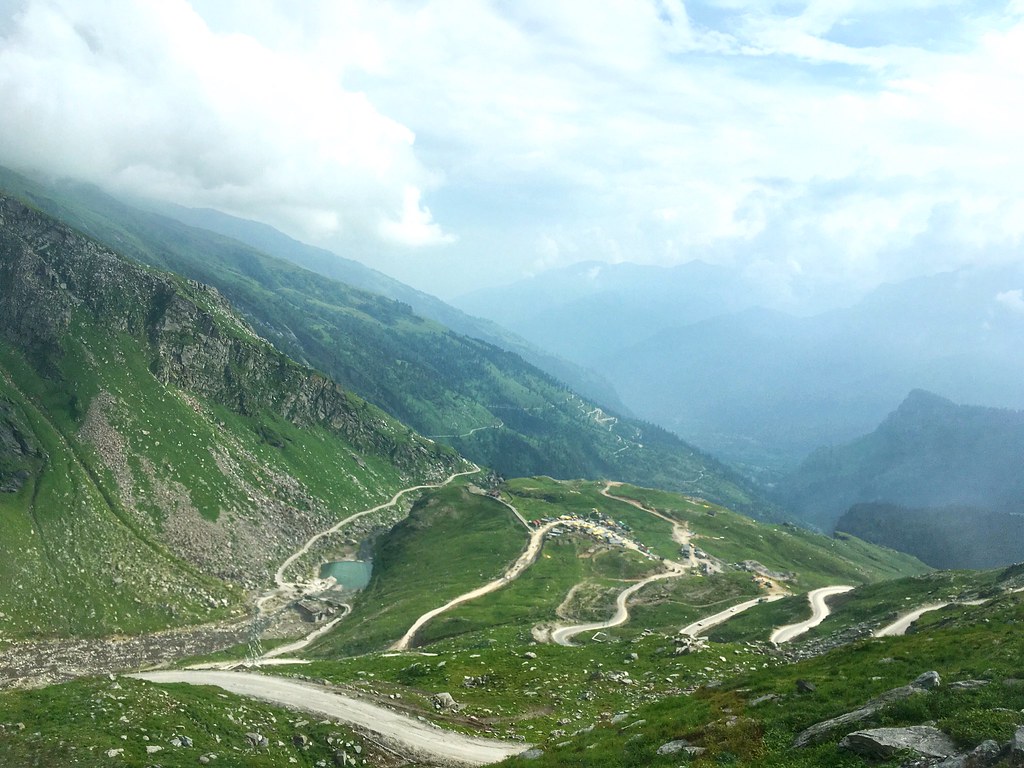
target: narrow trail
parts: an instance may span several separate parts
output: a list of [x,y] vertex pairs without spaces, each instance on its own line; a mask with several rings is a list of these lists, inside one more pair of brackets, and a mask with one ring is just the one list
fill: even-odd
[[[422,615],[397,642],[390,647],[390,651],[402,651],[408,649],[416,633],[433,618],[459,605],[495,591],[515,580],[536,560],[547,532],[556,527],[576,527],[588,531],[588,524],[582,521],[560,519],[545,524],[533,530],[516,507],[502,499],[493,499],[510,509],[531,532],[530,540],[526,549],[516,562],[499,578],[451,600],[447,603]],[[611,625],[604,622],[594,626],[598,629],[623,623],[629,618],[625,600],[649,582],[682,575],[687,567],[670,560],[664,560],[669,570],[632,585],[617,597],[617,610]],[[592,625],[581,625],[553,630],[552,639],[556,635],[570,637],[585,630]],[[635,542],[627,541],[622,543],[625,548],[640,552],[639,546]],[[669,522],[674,522],[658,513],[653,513]]]
[[285,574],[288,568],[310,550],[312,546],[322,539],[338,532],[341,528],[358,519],[395,506],[404,495],[417,491],[440,488],[445,486],[460,477],[472,475],[480,471],[480,467],[474,464],[473,469],[452,474],[441,483],[417,485],[399,490],[389,501],[352,515],[340,521],[329,528],[314,535],[284,561],[274,574],[276,588],[257,599],[256,605],[261,614],[265,612],[265,605],[271,599],[301,591],[305,582],[289,582],[285,580]]
[[470,736],[436,727],[408,715],[398,713],[383,706],[312,683],[244,672],[188,670],[166,670],[135,674],[131,677],[156,683],[181,683],[216,686],[232,693],[339,720],[380,735],[391,744],[431,762],[475,766],[496,763],[529,748],[529,744]]
[[537,559],[542,546],[545,534],[554,527],[564,524],[563,520],[545,524],[532,532],[526,549],[501,577],[455,598],[443,605],[427,612],[418,618],[402,637],[388,649],[392,651],[404,651],[408,649],[417,632],[433,618],[457,606],[498,590],[516,579]]
[[488,497],[503,505],[511,511],[520,523],[529,531],[533,531],[532,527],[519,510],[512,504],[497,496],[490,496]]
[[710,572],[720,572],[722,568],[720,562],[708,556],[700,560],[696,555],[692,541],[694,536],[686,523],[678,521],[647,506],[636,500],[615,495],[610,492],[612,488],[620,486],[624,483],[612,481],[605,481],[605,487],[599,492],[607,498],[628,504],[646,513],[659,518],[669,523],[672,527],[672,539],[682,548],[689,549],[688,563],[689,567],[695,569],[699,567],[701,562],[707,563],[707,567]]
[[813,590],[807,594],[808,600],[812,610],[812,614],[810,618],[804,621],[776,628],[770,636],[770,642],[777,644],[788,642],[823,622],[830,615],[831,610],[826,601],[828,597],[848,592],[856,588],[849,585],[834,585]]
[[291,643],[276,647],[259,656],[256,660],[257,665],[271,659],[290,653],[302,650],[327,633],[350,613],[352,609],[351,605],[344,604],[344,612],[320,627],[315,629],[304,637]]
[[[722,572],[722,566],[720,562],[708,555],[698,558],[692,541],[694,536],[687,525],[655,510],[636,500],[612,494],[611,489],[622,485],[622,482],[606,481],[605,487],[601,490],[601,494],[608,498],[625,503],[672,524],[672,537],[688,554],[688,569],[697,569],[703,562],[708,572]],[[736,604],[712,615],[704,617],[684,627],[679,631],[680,635],[695,637],[747,610],[762,602],[772,602],[787,596],[789,592],[773,583],[772,591],[767,594]],[[703,469],[701,476],[691,482],[698,482],[703,476]]]
[[460,434],[444,435],[432,435],[427,437],[432,440],[439,439],[455,439],[469,437],[477,433],[478,432],[490,429],[502,429],[506,425],[499,419],[496,424],[482,426],[471,429],[468,432]]
[[924,605],[900,615],[895,621],[873,632],[872,636],[877,638],[895,636],[901,636],[905,634],[910,625],[924,614],[933,611],[938,610],[950,604],[950,602],[942,602],[932,604]]
[[669,523],[672,527],[672,539],[681,546],[690,546],[692,535],[687,525],[665,515],[647,506],[636,500],[615,495],[610,492],[613,487],[620,487],[624,483],[615,481],[605,481],[605,487],[599,492],[607,498],[628,504],[646,513],[659,518]]
[[645,506],[634,500],[610,494],[610,489],[623,484],[606,480],[606,486],[599,492],[607,498],[626,503],[667,522],[672,526],[672,537],[675,542],[689,551],[688,561],[684,564],[668,559],[663,561],[668,570],[653,575],[633,584],[620,592],[616,599],[616,610],[612,617],[605,621],[571,625],[553,629],[550,634],[551,641],[562,646],[571,646],[573,637],[584,632],[599,631],[621,625],[629,619],[628,600],[642,588],[653,582],[669,578],[677,578],[698,567],[699,563],[695,557],[688,526]]

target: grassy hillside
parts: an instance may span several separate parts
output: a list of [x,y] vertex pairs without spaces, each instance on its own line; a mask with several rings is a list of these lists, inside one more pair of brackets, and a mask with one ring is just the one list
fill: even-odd
[[[503,504],[458,487],[427,494],[407,519],[377,541],[372,582],[355,600],[353,614],[312,650],[319,658],[381,649],[400,637],[421,614],[498,577],[526,546],[527,532]],[[749,573],[735,564],[748,559],[790,574],[786,583],[795,593],[835,583],[863,584],[927,571],[926,567],[911,557],[848,537],[831,539],[796,528],[767,525],[701,500],[661,491],[619,485],[615,494],[636,499],[689,526],[696,545],[723,562],[725,572],[708,576],[692,575],[649,585],[633,599],[637,617],[611,634],[633,640],[646,628],[674,632],[691,621],[761,593]],[[586,535],[567,534],[545,541],[540,557],[520,578],[490,594],[454,608],[430,622],[416,635],[418,644],[428,646],[447,640],[470,644],[505,629],[522,642],[530,642],[533,626],[566,620],[595,621],[613,615],[615,596],[636,580],[661,570],[658,562],[618,548],[604,546]],[[501,487],[502,496],[528,520],[574,515],[581,518],[606,517],[622,522],[633,540],[647,546],[657,557],[679,558],[670,523],[635,506],[600,494],[605,484],[538,477],[510,480]]]
[[4,529],[0,541],[0,606],[6,636],[129,634],[216,618],[238,609],[245,588],[265,583],[274,566],[300,541],[343,515],[385,498],[410,481],[445,476],[462,462],[456,455],[421,438],[315,372],[293,363],[253,334],[216,292],[196,283],[138,267],[18,202],[0,197],[0,509]]
[[266,338],[291,357],[308,363],[417,430],[508,476],[547,474],[559,477],[613,477],[645,485],[690,491],[764,516],[773,512],[752,487],[714,460],[657,426],[612,416],[515,355],[483,341],[463,336],[413,313],[409,305],[367,293],[261,253],[238,242],[118,203],[95,190],[74,187],[46,188],[9,172],[1,173],[0,185],[137,260],[217,287]]
[[793,573],[793,578],[788,582],[795,590],[804,591],[834,583],[867,583],[925,572],[928,568],[912,556],[879,547],[849,536],[829,538],[792,525],[763,524],[744,515],[702,501],[654,490],[619,486],[614,494],[637,500],[675,519],[685,521],[696,535],[695,542],[711,555],[730,563],[753,559],[772,570]]
[[[1024,640],[1014,626],[1024,619],[1024,601],[1016,595],[1005,597],[988,608],[967,610],[912,635],[880,641],[866,640],[808,660],[790,664],[754,664],[722,674],[714,686],[700,687],[687,697],[670,697],[632,709],[625,721],[597,720],[594,730],[572,736],[549,738],[542,745],[545,754],[533,761],[509,760],[507,765],[678,766],[679,755],[657,755],[659,746],[679,738],[705,750],[695,764],[795,768],[815,766],[895,766],[908,764],[906,754],[869,762],[837,746],[846,733],[868,727],[897,727],[931,724],[950,735],[962,750],[969,751],[988,738],[1005,745],[1020,726],[1024,695],[1019,679]],[[791,747],[794,736],[813,724],[853,710],[881,693],[905,685],[927,670],[936,670],[943,682],[937,689],[885,708],[870,720],[841,727],[818,745],[801,748]],[[816,686],[814,693],[798,693],[795,683],[800,678]],[[951,682],[981,679],[981,687],[958,689]],[[723,645],[712,653],[734,650]],[[999,765],[1019,765],[1011,759]],[[641,657],[651,651],[641,646]]]
[[414,506],[407,518],[381,537],[374,551],[374,571],[369,584],[357,599],[351,615],[332,633],[311,650],[316,655],[354,654],[381,649],[400,637],[424,612],[498,577],[525,547],[527,535],[523,527],[504,506],[483,496],[469,493],[464,487],[453,487],[430,493]]
[[149,205],[156,211],[191,226],[211,231],[246,244],[258,251],[282,259],[347,285],[409,305],[417,315],[436,322],[464,336],[479,339],[515,353],[531,364],[564,382],[581,395],[619,411],[624,411],[617,394],[608,382],[592,371],[549,353],[491,321],[467,314],[433,296],[417,290],[361,263],[332,252],[297,241],[267,225],[234,217],[212,209],[198,209],[153,203]]
[[[551,619],[573,585],[587,581],[618,589],[649,572],[650,563],[610,550],[583,536],[565,536],[546,543],[541,558],[516,583],[435,619],[423,629],[424,653],[363,653],[387,645],[423,612],[496,576],[522,549],[526,531],[505,506],[463,487],[450,487],[426,494],[407,519],[377,541],[374,580],[357,600],[353,613],[317,647],[302,652],[315,662],[273,672],[336,683],[366,698],[454,728],[537,744],[543,753],[525,765],[676,766],[685,758],[657,754],[664,743],[681,738],[706,751],[693,764],[745,766],[864,766],[863,761],[837,747],[848,726],[816,746],[794,750],[793,737],[807,726],[849,710],[934,668],[945,683],[930,693],[880,712],[870,725],[916,725],[933,721],[966,749],[986,738],[1010,739],[1024,704],[1017,681],[1023,647],[1015,628],[1024,617],[1021,594],[1004,593],[1005,586],[1021,586],[1020,569],[986,574],[934,574],[900,579],[889,577],[923,570],[909,558],[849,538],[835,541],[794,529],[763,525],[702,501],[659,491],[619,486],[614,491],[688,523],[702,549],[720,556],[762,560],[794,558],[793,583],[800,588],[842,579],[868,584],[845,596],[820,633],[889,620],[898,607],[943,596],[994,598],[982,607],[961,606],[923,618],[916,636],[864,641],[800,661],[763,643],[771,624],[754,635],[681,654],[675,650],[679,621],[717,611],[719,602],[742,600],[750,590],[749,574],[729,567],[717,577],[685,576],[677,592],[640,595],[630,622],[601,642],[581,641],[577,648],[532,643],[530,625]],[[240,736],[249,729],[272,735],[270,749],[260,755],[315,766],[327,737],[354,739],[328,722],[312,726],[281,710],[179,685],[160,693],[152,686],[123,679],[114,695],[106,678],[34,692],[0,693],[0,723],[25,724],[0,730],[0,756],[78,757],[82,765],[107,764],[104,749],[124,747],[126,763],[143,765],[145,743],[164,745],[181,732],[195,740],[194,748],[164,748],[159,763],[168,766],[194,764],[197,754],[218,753],[218,761],[248,761],[250,754]],[[644,510],[601,494],[602,484],[539,477],[510,481],[500,493],[528,517],[599,512],[625,522],[637,540],[672,554],[670,524]],[[463,707],[458,713],[437,712],[431,700],[438,691],[449,691]],[[388,755],[373,751],[372,740],[364,745],[368,766],[390,766]],[[607,609],[599,601],[571,608],[583,621]],[[957,691],[947,683],[970,678],[989,680],[988,686]],[[309,732],[310,749],[294,750],[290,735]],[[53,719],[70,706],[65,729],[59,733]],[[798,693],[797,679],[813,682],[815,692]],[[782,624],[800,611],[790,610],[777,617]],[[873,763],[892,768],[906,760]]]
[[[112,680],[104,678],[83,680],[39,690],[0,693],[0,764],[7,766],[128,766],[137,767],[158,765],[170,768],[198,765],[200,756],[215,755],[211,765],[265,767],[287,765],[312,766],[332,764],[335,753],[347,750],[351,758],[369,758],[373,765],[387,765],[391,755],[370,740],[343,726],[302,715],[223,692],[183,685],[164,689],[127,678]],[[260,748],[247,741],[247,732],[255,732],[268,738],[268,747]],[[292,741],[298,735],[305,737],[299,744]],[[108,758],[108,750],[120,751]]]
[[[797,663],[747,644],[714,644],[709,650],[675,656],[667,637],[654,633],[626,646],[616,643],[573,648],[534,645],[530,659],[506,633],[496,632],[490,643],[472,647],[436,644],[437,657],[372,656],[308,665],[299,673],[338,682],[366,697],[448,725],[504,737],[519,736],[543,750],[539,758],[509,760],[507,765],[674,766],[687,763],[685,756],[657,754],[662,745],[680,738],[705,751],[692,764],[784,768],[894,768],[908,763],[907,754],[869,762],[838,747],[841,738],[857,728],[932,724],[949,734],[964,751],[989,738],[1005,744],[1021,724],[1024,689],[1020,684],[1024,639],[1017,628],[1024,619],[1022,594],[1009,594],[983,606],[924,616],[915,635],[859,642]],[[106,749],[125,749],[119,765],[195,766],[199,754],[217,753],[217,764],[313,766],[332,757],[327,747],[358,743],[369,766],[392,765],[387,754],[373,748],[376,740],[359,737],[339,726],[212,690],[101,678],[41,690],[0,692],[0,761],[5,765],[111,765]],[[839,728],[817,745],[795,749],[791,742],[804,728],[855,709],[879,694],[903,686],[928,670],[939,672],[940,686],[883,709],[867,721]],[[464,707],[458,715],[437,714],[429,700],[435,691],[450,691]],[[251,749],[243,735],[250,730],[269,736],[269,749]],[[172,747],[175,735],[189,736],[192,747]],[[308,750],[296,746],[291,739],[299,733],[308,737]],[[812,682],[815,691],[799,692],[796,680]],[[164,747],[158,755],[146,755],[147,744]],[[969,688],[952,685],[969,679],[982,682]],[[630,672],[631,685],[618,681],[622,672]]]

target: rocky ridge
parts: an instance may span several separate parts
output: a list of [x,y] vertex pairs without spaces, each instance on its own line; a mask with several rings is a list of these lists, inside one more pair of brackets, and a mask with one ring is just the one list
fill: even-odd
[[292,361],[255,334],[216,290],[195,282],[137,265],[72,229],[15,200],[0,196],[0,494],[12,511],[0,543],[5,578],[0,585],[0,613],[13,618],[0,628],[4,639],[137,634],[237,615],[243,593],[269,582],[277,565],[303,542],[344,516],[389,497],[398,488],[442,479],[467,466],[455,452],[418,435],[317,372]]
[[50,369],[77,312],[86,312],[96,321],[114,330],[149,339],[153,354],[151,370],[159,380],[249,416],[267,408],[299,426],[322,425],[361,449],[384,455],[400,467],[410,468],[428,457],[439,464],[437,476],[443,476],[459,463],[457,456],[416,435],[322,375],[289,360],[256,335],[214,288],[136,265],[64,225],[11,198],[0,195],[0,333],[42,366]]

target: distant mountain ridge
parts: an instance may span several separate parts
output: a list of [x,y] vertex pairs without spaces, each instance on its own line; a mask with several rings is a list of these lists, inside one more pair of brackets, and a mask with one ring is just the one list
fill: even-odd
[[910,508],[888,504],[857,504],[850,508],[836,523],[836,529],[874,543],[913,555],[932,567],[946,569],[984,569],[1008,565],[1024,561],[1024,514],[1014,514],[961,506],[949,506],[926,508]]
[[913,508],[957,505],[975,507],[1006,514],[1024,512],[1024,475],[1021,471],[1024,454],[1024,412],[958,404],[924,390],[915,390],[871,433],[843,446],[817,449],[778,488],[781,501],[801,519],[823,530],[831,530],[843,513],[855,504],[873,502]]
[[[965,403],[1024,408],[1024,344],[1024,314],[1000,298],[1024,286],[1024,267],[1010,265],[939,274],[880,288],[852,307],[803,318],[764,310],[751,310],[664,332],[618,354],[597,368],[609,376],[632,409],[727,458],[757,465],[759,456],[776,458],[779,467],[791,466],[819,444],[849,440],[877,425],[896,400],[915,387],[943,392]],[[660,376],[646,377],[636,374],[658,362]]]
[[764,473],[768,480],[793,468],[818,445],[848,441],[873,428],[910,389],[922,388],[945,393],[959,401],[998,407],[1024,408],[1024,302],[1024,263],[1019,260],[921,277],[881,287],[847,307],[801,317],[771,308],[766,286],[755,285],[725,268],[693,262],[670,268],[584,263],[544,273],[503,289],[491,289],[458,299],[459,307],[501,321],[530,340],[592,367],[608,378],[631,411],[672,431],[726,460]]
[[0,181],[19,195],[138,261],[217,287],[260,333],[288,356],[317,368],[427,437],[449,444],[464,455],[507,476],[544,474],[560,477],[607,477],[699,495],[763,516],[777,513],[751,484],[721,464],[657,426],[618,416],[578,395],[512,353],[476,339],[467,338],[415,314],[409,305],[362,291],[266,255],[236,241],[122,204],[93,188],[63,185],[49,188],[8,172],[0,174]]
[[324,249],[302,243],[267,225],[239,218],[211,209],[198,209],[166,204],[147,203],[157,212],[192,226],[220,234],[246,244],[266,254],[287,260],[301,267],[362,290],[409,305],[416,314],[439,323],[463,335],[490,343],[519,355],[532,364],[564,382],[585,397],[592,398],[621,413],[626,410],[611,384],[593,371],[547,352],[489,320],[468,314],[430,294],[417,290],[359,262]]
[[671,268],[622,263],[584,262],[548,271],[506,286],[482,289],[460,296],[453,302],[467,312],[492,319],[538,345],[583,364],[593,361],[599,363],[664,328],[677,327],[746,308],[756,303],[751,286],[726,268],[698,261],[689,262]]

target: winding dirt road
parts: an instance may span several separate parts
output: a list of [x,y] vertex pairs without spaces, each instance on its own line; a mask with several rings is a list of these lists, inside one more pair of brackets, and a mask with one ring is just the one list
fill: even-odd
[[216,686],[233,693],[332,718],[378,734],[399,747],[429,760],[473,766],[495,763],[526,750],[530,745],[469,736],[433,727],[426,723],[376,704],[305,682],[245,672],[187,670],[164,670],[136,674],[131,677],[156,683],[181,683]]
[[905,635],[910,626],[924,614],[933,611],[943,608],[949,605],[960,605],[975,606],[983,604],[987,600],[981,599],[966,601],[949,601],[924,605],[903,614],[890,624],[875,631],[872,636],[878,638]]
[[[633,499],[614,495],[610,492],[612,488],[620,486],[624,483],[612,481],[606,481],[605,487],[600,492],[604,497],[628,504],[646,513],[659,518],[669,523],[672,527],[672,539],[682,547],[690,547],[692,536],[687,525],[654,510]],[[691,547],[691,565],[696,567],[696,561],[693,556]]]
[[258,664],[283,655],[301,650],[308,646],[314,641],[327,633],[351,612],[352,608],[350,604],[343,604],[344,612],[339,616],[314,630],[301,639],[272,649],[263,654],[255,661]]
[[403,636],[390,647],[390,651],[403,651],[408,649],[416,633],[433,618],[459,605],[495,591],[515,580],[537,559],[546,533],[557,525],[563,525],[565,521],[555,521],[544,525],[533,531],[526,549],[501,577],[469,592],[463,594],[451,600],[447,603],[420,616]]
[[942,602],[922,606],[901,615],[893,622],[877,630],[873,633],[873,637],[878,637],[901,636],[905,634],[910,625],[925,613],[940,609],[950,604],[949,602]]
[[453,474],[441,483],[417,485],[400,490],[389,501],[352,515],[340,521],[329,528],[314,535],[284,561],[274,574],[276,589],[261,596],[255,603],[262,614],[266,603],[272,599],[301,588],[302,582],[285,582],[285,573],[292,564],[308,552],[313,545],[323,538],[338,532],[341,528],[362,517],[376,513],[395,506],[404,495],[416,491],[440,488],[446,486],[457,478],[474,474],[480,471],[480,467],[474,464],[473,469]]
[[700,619],[682,628],[678,634],[691,637],[699,636],[710,629],[723,623],[743,612],[762,602],[771,602],[781,599],[787,595],[780,593],[769,595],[752,599],[732,606],[718,613]]
[[776,645],[788,642],[823,622],[830,615],[831,611],[826,601],[828,597],[851,591],[856,587],[848,585],[834,585],[813,590],[807,594],[812,613],[811,617],[804,621],[780,627],[773,631],[769,640]]
[[685,569],[678,564],[666,561],[669,566],[670,570],[646,578],[632,585],[618,594],[616,601],[616,611],[612,618],[606,621],[560,627],[551,632],[551,641],[562,646],[572,646],[571,638],[583,632],[598,631],[621,625],[629,619],[629,612],[627,602],[631,596],[648,584],[658,580],[677,577],[684,573]]

